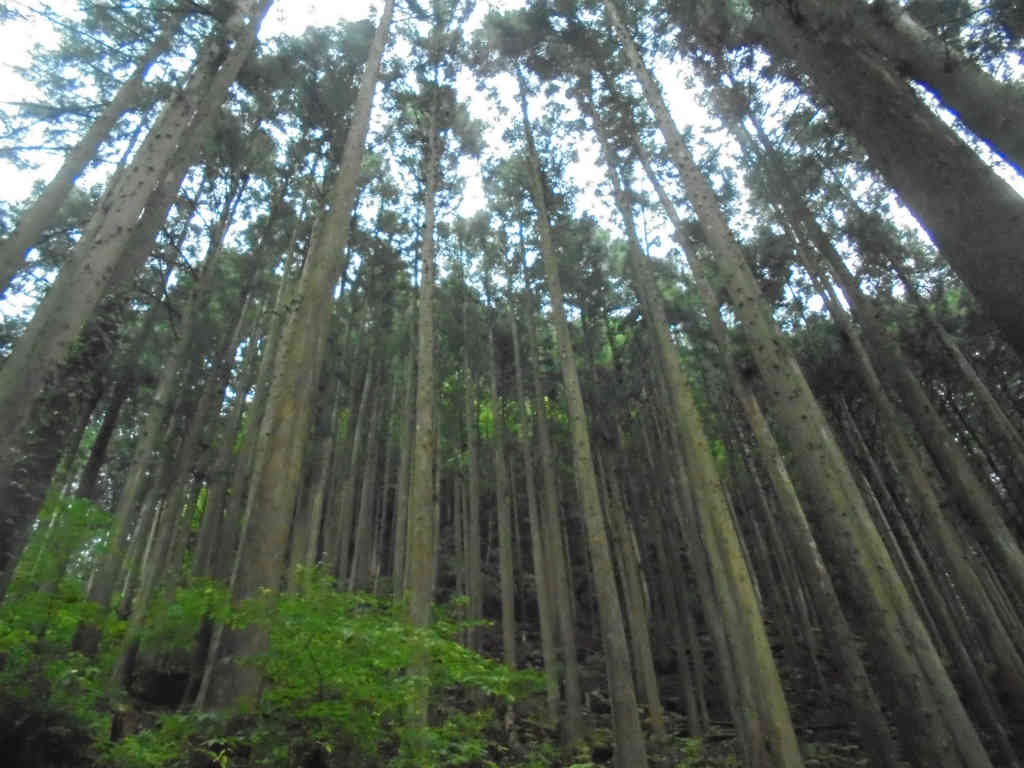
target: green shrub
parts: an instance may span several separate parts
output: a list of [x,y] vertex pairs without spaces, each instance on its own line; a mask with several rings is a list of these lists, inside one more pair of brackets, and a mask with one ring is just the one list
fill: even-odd
[[[498,742],[487,734],[496,719],[491,708],[478,702],[508,702],[541,692],[543,683],[536,673],[514,671],[470,651],[454,641],[462,626],[442,612],[430,628],[413,627],[405,620],[403,607],[369,595],[336,592],[327,580],[315,577],[303,595],[278,595],[267,592],[245,604],[229,618],[235,628],[259,623],[270,633],[270,650],[260,658],[248,660],[263,671],[265,683],[261,700],[236,712],[219,715],[167,715],[153,728],[110,747],[106,754],[110,765],[132,768],[183,767],[195,765],[299,766],[315,759],[320,766],[456,766],[485,764]],[[174,642],[188,634],[179,632],[205,607],[222,611],[220,599],[205,586],[198,590],[177,590],[174,603],[154,615],[150,637]],[[425,725],[409,717],[409,703],[429,689],[432,715]],[[409,674],[410,667],[420,668],[420,675]]]
[[[88,501],[54,498],[49,501],[7,597],[0,607],[0,743],[6,747],[5,764],[79,768],[198,768],[240,766],[386,766],[390,768],[511,764],[527,754],[510,750],[494,709],[543,691],[542,679],[536,673],[515,671],[466,649],[455,640],[469,625],[455,619],[465,608],[457,601],[437,611],[432,627],[413,627],[405,618],[405,606],[368,595],[336,592],[332,580],[312,572],[302,595],[264,593],[232,610],[226,589],[206,580],[162,590],[149,607],[141,636],[140,663],[144,675],[155,665],[170,664],[187,669],[201,624],[208,618],[235,626],[262,625],[270,637],[269,652],[246,662],[259,666],[265,682],[260,699],[231,712],[184,714],[147,711],[147,706],[111,684],[111,672],[125,636],[126,622],[86,600],[84,582],[104,544],[109,517]],[[103,627],[103,641],[96,660],[70,651],[75,630],[83,620]],[[111,724],[125,715],[142,722],[142,729],[112,741]],[[411,717],[410,702],[427,695],[429,718]]]

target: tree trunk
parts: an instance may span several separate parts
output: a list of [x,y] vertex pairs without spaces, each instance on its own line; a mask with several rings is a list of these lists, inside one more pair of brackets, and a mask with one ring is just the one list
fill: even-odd
[[411,465],[411,452],[415,382],[415,359],[412,341],[415,337],[412,326],[413,310],[411,302],[410,309],[409,326],[410,348],[407,352],[402,410],[399,422],[399,453],[398,476],[395,502],[392,579],[392,590],[394,595],[399,598],[404,593],[405,564],[405,556],[407,544],[409,489]]
[[247,344],[245,357],[233,386],[235,395],[218,439],[219,449],[207,479],[208,489],[205,511],[198,534],[192,562],[192,575],[201,578],[212,577],[215,548],[224,545],[221,536],[224,519],[225,503],[230,482],[232,464],[242,460],[242,454],[235,455],[235,448],[245,412],[246,399],[254,383],[258,369],[256,333]]
[[643,63],[611,0],[604,4],[655,115],[674,162],[715,255],[731,304],[742,324],[780,429],[791,446],[798,446],[793,462],[800,485],[808,496],[805,511],[814,511],[819,542],[826,543],[828,559],[848,572],[847,584],[869,627],[885,645],[886,653],[877,653],[876,660],[886,666],[895,686],[893,704],[903,724],[903,736],[912,743],[907,752],[935,765],[990,767],[990,762],[931,641],[870,518],[855,481],[791,351],[769,313],[755,279],[731,233],[712,188],[696,164],[669,113],[657,84]]
[[150,45],[140,58],[133,73],[119,88],[117,92],[76,145],[65,156],[63,164],[32,205],[20,215],[12,233],[0,243],[0,296],[7,289],[13,277],[24,265],[26,253],[37,243],[67,197],[77,178],[90,162],[94,160],[99,149],[121,117],[136,106],[143,92],[143,82],[152,64],[169,49],[182,20],[182,10],[176,9],[169,12],[166,22]]
[[922,103],[916,94],[878,59],[837,41],[823,41],[802,30],[782,5],[771,2],[760,5],[758,29],[771,52],[793,59],[810,78],[817,92],[834,107],[840,122],[865,149],[874,167],[900,196],[1018,355],[1024,358],[1024,324],[1020,323],[1020,297],[1024,292],[1024,269],[1018,247],[1024,235],[1024,200],[992,171],[960,138]]
[[[601,141],[620,212],[624,219],[634,283],[644,309],[650,318],[650,325],[672,406],[672,424],[680,437],[686,464],[676,471],[688,472],[695,495],[703,501],[696,511],[708,554],[714,588],[737,646],[733,650],[735,663],[743,666],[737,671],[741,681],[750,683],[757,696],[757,711],[744,713],[749,720],[737,726],[745,728],[745,740],[751,759],[766,764],[772,761],[781,766],[799,766],[802,761],[777,669],[771,653],[750,573],[746,565],[739,536],[732,519],[691,389],[685,380],[680,366],[679,353],[671,337],[660,290],[656,285],[650,262],[637,241],[630,193],[622,181],[605,131],[594,114],[595,129]],[[609,15],[617,13],[609,3]]]
[[[618,563],[637,680],[647,706],[648,718],[653,736],[663,740],[666,734],[664,710],[662,706],[650,637],[650,621],[638,551],[635,547],[634,533],[625,515],[622,492],[613,470],[605,470],[603,486],[606,490],[606,509],[613,554]],[[622,434],[616,443],[616,455],[624,455]],[[603,465],[599,456],[598,465]]]
[[[542,518],[545,532],[546,552],[551,568],[554,603],[553,610],[557,614],[565,678],[565,690],[566,710],[562,729],[564,742],[570,746],[583,736],[582,691],[577,654],[576,633],[573,611],[574,591],[570,582],[571,563],[567,564],[563,545],[561,509],[559,504],[554,452],[546,412],[546,402],[541,385],[537,361],[530,367],[532,374],[532,387],[542,483]],[[523,311],[527,315],[528,347],[535,355],[537,351],[532,311],[528,308]]]
[[102,322],[94,323],[73,355],[33,409],[27,438],[18,453],[9,455],[10,461],[0,466],[0,587],[0,602],[6,594],[32,530],[64,453],[76,450],[78,446],[69,444],[68,423],[83,422],[89,419],[102,394],[102,373],[109,363],[113,351],[107,343],[108,335],[117,335],[109,318],[102,318]]
[[[444,140],[441,133],[439,96],[435,92],[428,116],[428,140],[425,161],[424,220],[422,228],[420,255],[421,269],[418,303],[416,416],[414,435],[409,515],[409,558],[407,564],[407,588],[410,595],[410,618],[415,625],[425,626],[430,623],[434,589],[434,566],[435,550],[439,543],[434,540],[435,500],[434,496],[435,444],[435,368],[434,343],[435,236],[436,198],[441,179],[441,159],[444,152]],[[417,704],[425,707],[425,698]]]
[[592,564],[614,721],[616,768],[631,768],[647,764],[646,747],[640,723],[622,612],[618,597],[609,545],[601,508],[584,406],[572,343],[566,318],[556,252],[551,237],[544,183],[528,117],[524,84],[520,75],[520,104],[525,129],[532,201],[537,211],[537,223],[541,240],[541,248],[552,307],[551,318],[556,330],[571,431],[575,472]]
[[[519,442],[524,470],[532,557],[541,641],[541,647],[547,690],[548,718],[553,726],[559,720],[559,678],[556,649],[554,644],[555,628],[554,623],[555,607],[552,603],[551,555],[545,552],[553,547],[550,540],[545,548],[545,532],[536,495],[536,484],[530,431],[528,425],[526,394],[522,366],[517,319],[512,318],[513,349],[516,393],[519,415]],[[543,406],[535,401],[534,408]]]
[[[257,0],[249,21],[232,50],[226,53],[224,40],[211,39],[206,43],[189,84],[167,104],[130,164],[111,180],[95,213],[23,335],[0,371],[0,433],[10,436],[21,434],[27,415],[59,365],[64,361],[104,294],[118,283],[133,276],[143,264],[147,251],[128,247],[154,192],[177,161],[175,155],[192,153],[197,146],[194,135],[205,131],[254,46],[260,25],[273,0]],[[17,450],[17,439],[6,449]]]
[[838,3],[813,0],[800,4],[805,24],[822,40],[835,40],[855,48],[864,43],[890,62],[898,76],[915,81],[930,91],[972,131],[1020,173],[1024,168],[1024,92],[1017,83],[1003,83],[983,70],[980,66],[919,22],[904,8],[891,0],[874,0],[869,5],[861,0],[847,0]]
[[[303,458],[312,416],[313,396],[324,352],[333,290],[347,265],[338,255],[346,255],[351,221],[374,94],[383,53],[388,39],[394,2],[386,0],[368,55],[336,178],[331,191],[329,210],[314,233],[293,300],[289,306],[272,366],[266,410],[259,423],[252,485],[247,503],[247,530],[239,546],[244,553],[233,588],[236,600],[250,597],[261,587],[279,590],[290,527],[300,485]],[[222,667],[216,701],[227,702],[256,695],[262,678],[255,669],[232,664]],[[265,650],[267,634],[254,627],[236,633],[232,650],[236,657],[244,657]]]
[[[907,294],[918,309],[925,321],[955,364],[977,399],[986,418],[992,440],[998,452],[1006,458],[1007,467],[1004,471],[1013,476],[1004,480],[1015,480],[1018,488],[1024,489],[1024,437],[1010,419],[974,366],[961,350],[957,343],[918,294],[912,282],[901,267],[893,264]],[[1024,512],[1024,495],[1016,499],[1017,506]]]
[[109,399],[102,423],[78,482],[75,495],[99,503],[100,498],[99,473],[106,459],[107,452],[118,421],[121,409],[131,392],[137,385],[134,371],[143,348],[148,343],[160,306],[151,306],[147,311],[141,328],[136,335],[130,347],[119,361],[117,379]]
[[353,552],[350,572],[347,579],[349,591],[367,591],[370,587],[370,569],[373,559],[373,504],[377,483],[377,471],[379,459],[379,425],[385,400],[377,397],[373,404],[367,404],[363,407],[372,409],[367,432],[366,456],[364,463],[359,508],[353,542]]
[[[124,548],[137,521],[139,505],[147,487],[152,481],[165,436],[165,425],[173,412],[186,361],[194,354],[193,341],[197,323],[206,311],[218,278],[217,263],[223,251],[223,245],[239,190],[237,185],[228,196],[219,219],[210,233],[209,247],[199,276],[190,295],[174,346],[167,356],[142,429],[136,443],[131,463],[114,510],[111,539],[88,593],[88,599],[102,609],[109,607],[118,576],[123,570]],[[84,620],[75,633],[74,648],[92,657],[97,651],[100,638],[99,627]]]
[[373,372],[375,363],[371,349],[358,402],[354,400],[350,415],[350,428],[347,437],[349,448],[344,457],[344,477],[337,497],[333,502],[335,520],[330,528],[332,539],[328,545],[326,559],[335,576],[340,590],[347,584],[351,561],[353,530],[356,514],[356,490],[363,466],[364,441],[368,446],[371,436],[364,437],[373,409]]
[[493,439],[494,444],[495,485],[499,549],[499,565],[502,617],[503,656],[505,664],[511,669],[516,669],[516,646],[515,590],[514,573],[512,523],[506,467],[504,439],[505,439],[503,402],[498,392],[498,366],[492,321],[489,331],[490,363],[490,393],[494,423]]

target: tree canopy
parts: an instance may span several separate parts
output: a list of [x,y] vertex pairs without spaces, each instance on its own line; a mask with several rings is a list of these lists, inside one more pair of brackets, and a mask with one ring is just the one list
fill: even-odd
[[383,0],[366,17],[286,35],[273,27],[305,12],[291,0],[76,0],[63,8],[0,2],[0,26],[53,30],[17,70],[38,96],[0,108],[0,161],[19,179],[52,167],[23,200],[7,191],[0,212],[0,742],[14,766],[666,766],[990,768],[1024,763],[1024,145],[1024,5],[1010,0],[899,3],[894,0],[531,0],[520,4],[446,0]]

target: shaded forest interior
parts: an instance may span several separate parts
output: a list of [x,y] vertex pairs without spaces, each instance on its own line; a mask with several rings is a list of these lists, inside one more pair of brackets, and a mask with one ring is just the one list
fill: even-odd
[[0,761],[9,766],[183,768],[243,766],[720,767],[1020,768],[1024,759],[1024,10],[1021,0],[531,0],[520,5],[453,0],[380,0],[368,19],[261,38],[266,20],[305,12],[297,0],[79,0],[66,15],[29,0],[0,1],[0,25],[35,19],[60,33],[21,73],[39,89],[39,102],[4,105],[0,158],[22,173],[44,149],[62,161],[29,198],[0,205]]

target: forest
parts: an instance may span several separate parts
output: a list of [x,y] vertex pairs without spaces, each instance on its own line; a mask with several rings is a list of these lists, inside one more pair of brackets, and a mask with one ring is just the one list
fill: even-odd
[[1022,0],[377,0],[368,18],[270,35],[271,21],[313,13],[306,0],[75,0],[60,8],[39,0],[2,0],[0,27],[31,22],[54,32],[18,71],[38,96],[0,104],[0,156],[9,180],[48,169],[29,195],[0,196],[0,762],[14,768],[415,768],[423,766],[489,768],[1021,768],[1024,757],[1024,9]]

